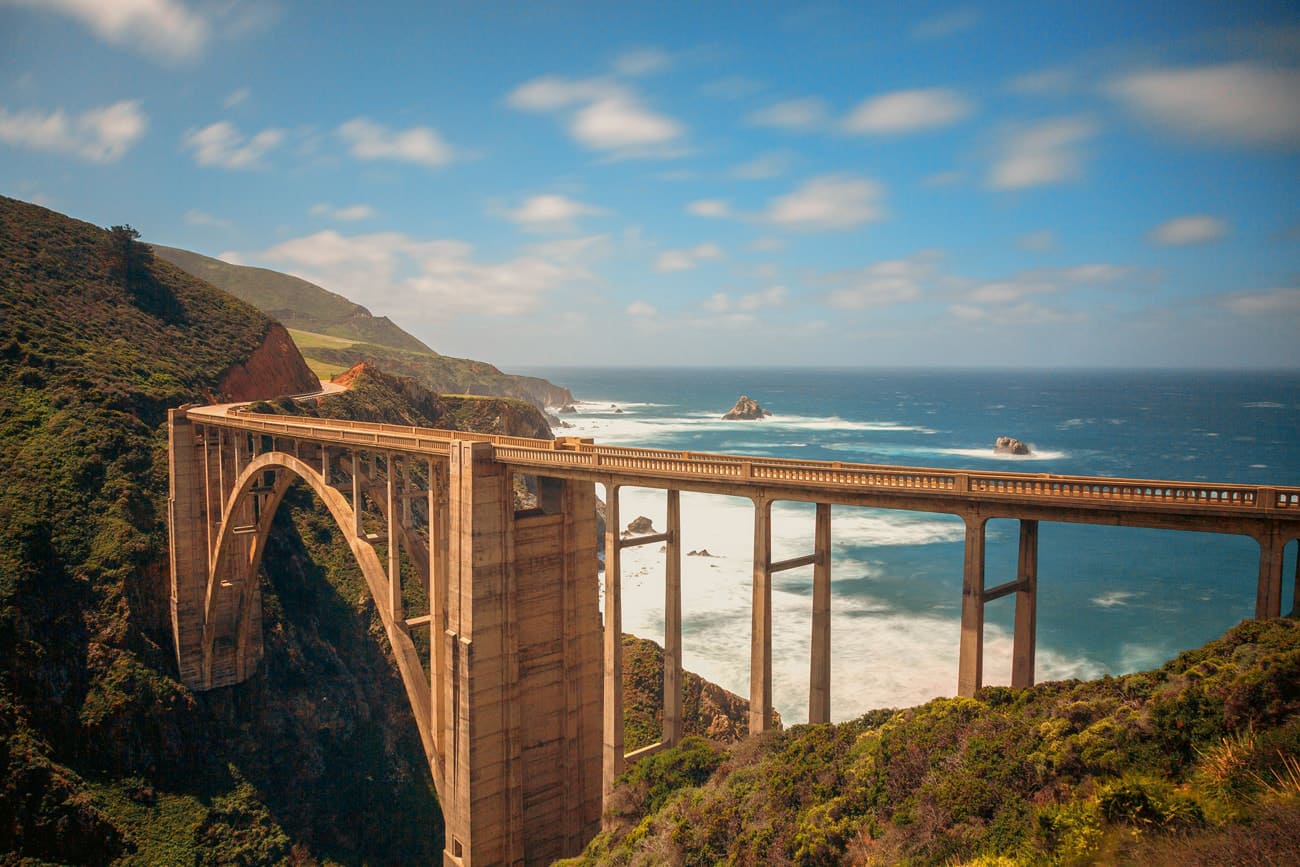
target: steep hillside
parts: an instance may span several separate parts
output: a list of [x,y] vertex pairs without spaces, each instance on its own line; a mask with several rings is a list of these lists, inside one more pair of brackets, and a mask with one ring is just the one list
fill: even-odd
[[245,685],[194,695],[177,682],[167,610],[165,410],[183,403],[307,391],[316,383],[281,327],[258,311],[161,261],[136,256],[124,267],[113,234],[11,198],[0,203],[0,562],[0,852],[51,863],[105,864],[121,858],[138,863],[313,863],[314,856],[343,861],[435,860],[441,846],[437,808],[424,758],[395,669],[374,634],[372,605],[346,589],[346,560],[315,525],[311,503],[291,502],[264,571],[266,658],[262,673]]
[[440,355],[387,319],[373,316],[367,309],[305,280],[270,270],[237,265],[176,248],[154,245],[156,255],[259,308],[291,329],[304,356],[321,376],[330,376],[363,361],[388,372],[411,377],[433,392],[503,396],[524,399],[541,409],[573,402],[570,391],[539,378],[506,374],[485,362]]
[[1001,867],[1047,864],[1291,864],[1300,850],[1300,620],[1247,621],[1202,648],[1184,653],[1158,670],[1096,681],[1046,683],[1030,689],[986,688],[973,699],[942,699],[908,710],[878,711],[839,725],[802,726],[743,742],[728,750],[696,738],[629,771],[606,817],[610,826],[576,863],[657,864],[976,864]]

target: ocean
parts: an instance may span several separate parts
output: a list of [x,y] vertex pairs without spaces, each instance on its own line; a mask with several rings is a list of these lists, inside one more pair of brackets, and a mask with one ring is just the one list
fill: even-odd
[[[578,412],[561,416],[574,427],[556,433],[593,437],[602,444],[898,465],[1300,486],[1300,372],[1256,372],[545,368],[525,371],[572,388]],[[1045,523],[1040,526],[1037,679],[1089,678],[1150,668],[1221,633],[1254,612],[1259,546],[1249,537]],[[832,719],[844,720],[874,708],[914,705],[956,691],[964,529],[956,516],[835,506],[832,515]],[[683,551],[706,549],[713,557],[683,557],[684,667],[744,696],[748,691],[753,506],[746,499],[682,494]],[[810,567],[774,576],[774,691],[776,707],[789,724],[806,720],[812,574]],[[624,631],[663,642],[663,559],[655,545],[624,551]],[[987,606],[984,683],[1009,683],[1013,596]],[[773,558],[781,559],[811,552],[813,517],[808,505],[778,502],[773,509]],[[989,523],[986,580],[988,587],[1015,578],[1017,522],[1002,520]],[[624,489],[619,502],[624,523],[641,514],[664,527],[664,494],[658,490]],[[774,415],[761,421],[721,421],[741,393],[755,398]],[[994,456],[993,443],[998,436],[1013,436],[1032,446],[1030,456]],[[1287,551],[1282,611],[1291,610],[1296,544]]]

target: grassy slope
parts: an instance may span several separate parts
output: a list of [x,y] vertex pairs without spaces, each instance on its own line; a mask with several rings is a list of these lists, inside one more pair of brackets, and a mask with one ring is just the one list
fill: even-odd
[[943,699],[902,711],[879,711],[837,726],[805,726],[742,743],[728,752],[696,740],[632,771],[616,796],[612,831],[594,840],[584,860],[591,863],[937,864],[976,863],[987,865],[1119,863],[1156,864],[1292,863],[1300,840],[1300,620],[1247,621],[1202,648],[1184,653],[1159,670],[1089,682],[1047,683],[1025,691],[986,687],[975,699]]
[[365,308],[309,282],[274,271],[231,264],[192,252],[155,245],[156,254],[263,310],[293,330],[295,341],[317,374],[325,378],[365,360],[391,373],[412,377],[427,388],[438,393],[470,393],[522,398],[540,407],[572,402],[569,392],[539,378],[508,375],[485,362],[440,355],[384,317],[376,319]]
[[347,338],[352,342],[365,342],[393,348],[433,354],[431,349],[384,317],[375,317],[365,308],[339,295],[302,279],[267,269],[236,265],[181,249],[154,245],[155,255],[249,303],[293,329]]

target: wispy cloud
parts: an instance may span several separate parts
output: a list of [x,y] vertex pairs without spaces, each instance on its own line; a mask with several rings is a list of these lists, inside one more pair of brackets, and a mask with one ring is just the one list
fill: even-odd
[[139,51],[169,64],[196,59],[202,52],[209,38],[210,30],[208,23],[184,4],[175,0],[4,0],[11,4],[63,15],[78,21],[105,43]]
[[685,129],[679,121],[649,109],[638,94],[624,84],[607,79],[567,79],[556,76],[544,76],[519,85],[507,97],[507,104],[520,110],[563,114],[566,119],[569,136],[584,147],[621,158],[644,158],[677,156],[681,154]]
[[646,302],[638,300],[628,305],[625,311],[629,316],[649,318],[657,315],[657,309],[652,305]]
[[1211,66],[1155,70],[1129,75],[1111,83],[1110,90],[1138,117],[1194,140],[1240,145],[1300,147],[1300,70],[1265,67],[1246,63]]
[[1233,313],[1244,317],[1300,317],[1300,288],[1286,287],[1255,291],[1240,292],[1223,295],[1219,299],[1219,304]]
[[992,167],[988,181],[990,187],[999,190],[1019,189],[1056,183],[1081,177],[1085,155],[1082,146],[1097,133],[1096,124],[1086,117],[1062,117],[1017,130],[1005,139],[1001,156]]
[[137,101],[122,101],[107,106],[91,109],[71,118],[61,108],[47,113],[36,111],[11,112],[0,106],[0,141],[35,150],[70,155],[92,162],[109,163],[117,161],[145,134],[148,122]]
[[852,134],[895,135],[948,126],[968,117],[974,110],[974,105],[968,98],[953,90],[941,88],[931,88],[899,91],[884,94],[864,100],[845,117],[842,127]]
[[656,258],[655,269],[661,272],[673,272],[693,269],[703,262],[722,258],[723,253],[720,247],[713,243],[702,243],[689,248],[669,250],[663,252]]
[[936,251],[924,251],[905,258],[881,261],[861,268],[832,272],[823,279],[833,286],[826,294],[826,301],[830,306],[842,309],[859,309],[888,306],[919,300],[938,273],[937,266],[942,256]]
[[817,97],[807,97],[775,103],[752,113],[747,118],[747,122],[755,126],[777,128],[793,131],[808,131],[822,128],[827,122],[829,114],[825,101]]
[[716,293],[704,302],[704,309],[714,313],[731,313],[735,312],[752,313],[761,309],[781,306],[786,303],[789,294],[785,286],[774,285],[760,291],[733,296],[727,293]]
[[671,65],[672,57],[666,52],[657,48],[642,48],[623,53],[616,58],[613,64],[614,70],[619,74],[633,77],[644,76],[663,71]]
[[348,145],[351,155],[362,160],[389,160],[412,163],[432,168],[439,168],[453,161],[456,155],[452,147],[445,142],[437,130],[427,126],[417,126],[403,130],[392,130],[365,117],[356,117],[339,126],[335,133]]
[[1149,241],[1156,244],[1168,246],[1179,246],[1205,244],[1222,239],[1228,232],[1228,225],[1221,219],[1208,215],[1189,215],[1170,220],[1153,228],[1147,235]]
[[233,228],[233,222],[194,208],[186,212],[183,219],[187,225],[227,230]]
[[728,173],[729,177],[742,180],[765,180],[784,175],[793,159],[789,153],[782,151],[775,151],[761,154],[752,159],[733,167]]
[[733,216],[727,201],[718,199],[701,199],[689,203],[686,207],[686,211],[692,215],[709,218],[724,218]]
[[476,259],[473,245],[457,240],[424,240],[396,232],[346,236],[330,230],[286,241],[254,254],[223,254],[220,258],[262,263],[288,271],[380,311],[406,310],[437,320],[467,314],[478,316],[518,316],[536,311],[549,291],[567,283],[591,279],[584,266],[535,250],[502,262],[486,262]]
[[377,214],[374,208],[366,204],[355,204],[350,206],[336,207],[328,203],[317,203],[310,208],[309,212],[312,216],[323,217],[335,220],[347,222],[360,221],[374,218]]
[[251,169],[264,167],[262,161],[263,157],[282,143],[286,135],[283,130],[270,128],[248,137],[227,121],[221,121],[198,130],[187,132],[183,139],[184,145],[192,151],[195,162],[200,165],[231,169]]
[[834,174],[821,176],[811,179],[795,190],[772,200],[762,217],[763,221],[788,229],[802,231],[821,231],[849,229],[867,222],[884,219],[883,188],[874,179],[852,174]]
[[242,87],[233,91],[227,96],[223,102],[223,106],[227,109],[232,109],[246,102],[251,95],[251,90],[247,87]]
[[919,40],[936,40],[946,38],[974,28],[980,20],[980,12],[975,8],[960,8],[923,19],[913,28],[912,35]]
[[517,208],[503,212],[503,216],[527,231],[546,232],[567,232],[576,230],[576,222],[580,217],[606,214],[605,209],[559,195],[535,195],[527,199]]

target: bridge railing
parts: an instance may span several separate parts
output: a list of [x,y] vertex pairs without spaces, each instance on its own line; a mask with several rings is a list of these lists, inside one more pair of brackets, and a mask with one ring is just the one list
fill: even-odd
[[462,432],[393,424],[259,414],[236,408],[221,416],[200,413],[204,419],[223,421],[245,429],[284,436],[445,455],[454,441],[491,442],[497,461],[543,471],[546,467],[583,469],[655,477],[797,485],[854,490],[873,489],[902,490],[963,496],[1026,498],[1034,500],[1147,505],[1176,510],[1212,508],[1247,513],[1260,509],[1300,514],[1300,488],[1290,488],[1060,475],[966,471],[706,453],[603,445],[572,438],[553,440]]

